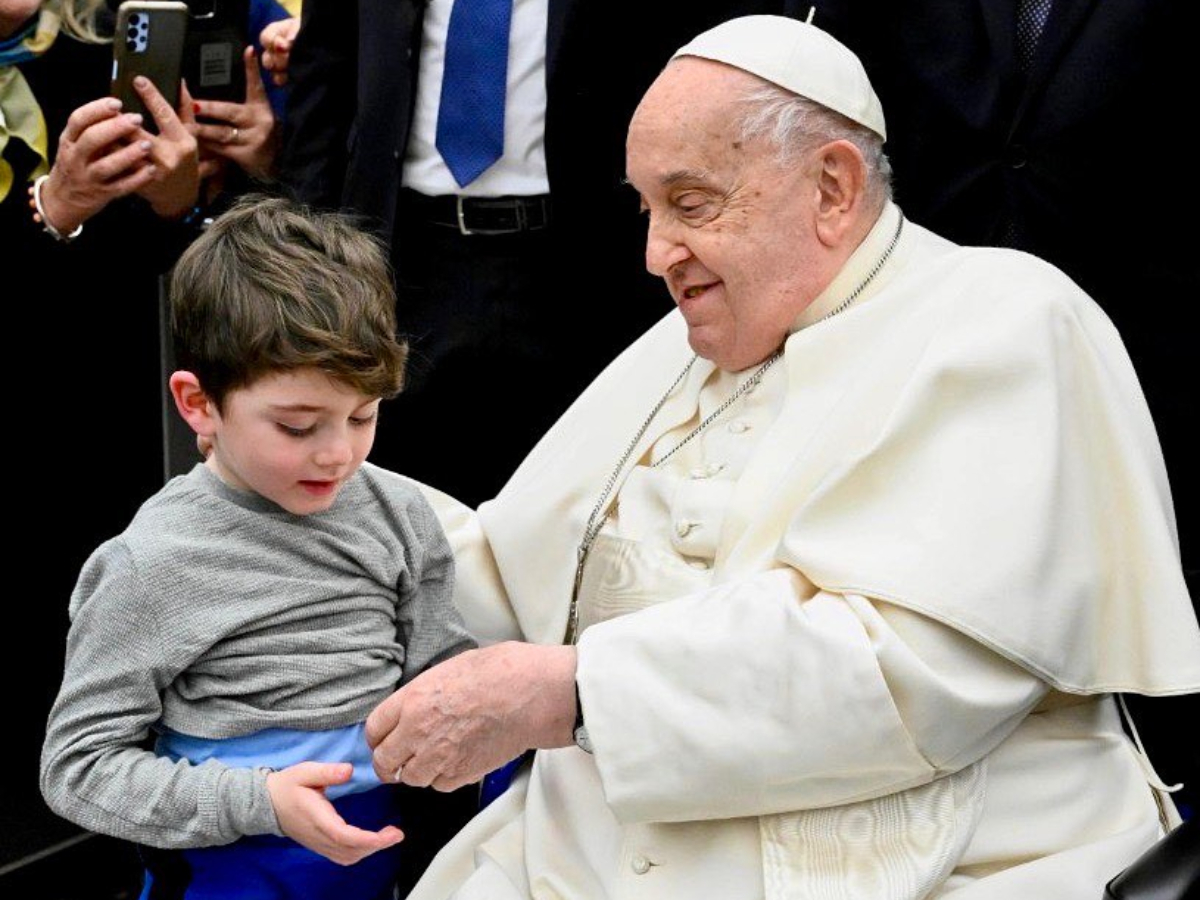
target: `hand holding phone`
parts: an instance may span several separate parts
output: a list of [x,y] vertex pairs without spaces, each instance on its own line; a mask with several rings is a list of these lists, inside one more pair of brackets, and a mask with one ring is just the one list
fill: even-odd
[[[195,99],[193,104],[196,120],[192,130],[199,142],[202,160],[202,171],[219,159],[234,164],[255,179],[269,180],[273,175],[279,135],[276,121],[267,90],[259,73],[259,62],[252,46],[244,49],[242,60],[246,85],[245,102],[232,103],[214,100]],[[191,90],[190,80],[186,89]]]
[[188,6],[179,0],[126,0],[119,7],[113,45],[112,95],[121,100],[125,111],[142,113],[146,130],[156,134],[157,124],[133,86],[135,76],[143,75],[151,80],[173,109],[178,109],[179,104],[183,57],[188,21]]

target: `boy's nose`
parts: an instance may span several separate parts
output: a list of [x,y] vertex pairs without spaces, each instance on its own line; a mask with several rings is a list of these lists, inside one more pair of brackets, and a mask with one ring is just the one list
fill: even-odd
[[315,460],[319,465],[327,467],[338,466],[347,464],[353,459],[353,445],[347,437],[337,437],[329,440],[322,445],[315,456]]

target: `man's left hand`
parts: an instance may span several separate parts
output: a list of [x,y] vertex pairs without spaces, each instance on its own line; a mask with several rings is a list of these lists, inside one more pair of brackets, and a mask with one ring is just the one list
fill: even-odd
[[576,649],[571,646],[546,646],[507,641],[481,649],[464,652],[425,671],[378,706],[366,720],[366,737],[374,752],[374,769],[382,780],[451,791],[476,781],[531,748],[563,747],[571,744],[575,712],[575,687]]

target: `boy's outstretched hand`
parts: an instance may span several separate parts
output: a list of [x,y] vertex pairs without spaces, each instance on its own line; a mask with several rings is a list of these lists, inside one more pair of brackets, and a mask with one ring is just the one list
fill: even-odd
[[269,774],[267,778],[267,789],[283,833],[307,848],[341,865],[352,865],[373,853],[394,845],[404,839],[403,831],[394,826],[387,826],[377,832],[360,829],[345,822],[325,796],[325,788],[348,781],[352,773],[352,765],[348,763],[329,763],[303,762]]

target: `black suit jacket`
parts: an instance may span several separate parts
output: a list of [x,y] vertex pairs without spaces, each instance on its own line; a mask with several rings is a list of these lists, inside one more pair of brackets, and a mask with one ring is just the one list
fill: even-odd
[[[1013,213],[1026,227],[1028,248],[1080,278],[1087,290],[1101,296],[1110,292],[1112,274],[1127,282],[1125,263],[1104,254],[1184,249],[1192,242],[1175,230],[1143,228],[1149,165],[1163,165],[1162,199],[1200,196],[1196,188],[1179,183],[1170,169],[1171,147],[1156,157],[1152,143],[1177,128],[1188,102],[1184,91],[1197,83],[1188,58],[1199,16],[1189,0],[1054,0],[1028,79],[1019,70],[1016,45],[1016,0],[909,0],[884,3],[871,0],[819,0],[815,21],[859,53],[881,99],[889,127],[888,153],[896,169],[897,198],[912,217],[938,232],[965,243],[996,243],[1005,213]],[[1138,271],[1147,272],[1146,260],[1133,260]]]

